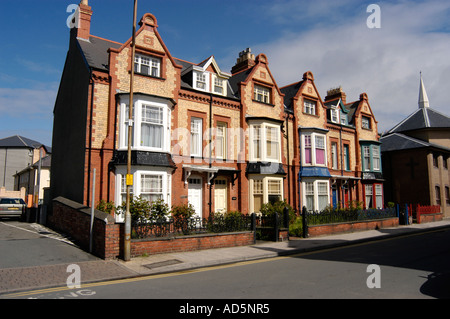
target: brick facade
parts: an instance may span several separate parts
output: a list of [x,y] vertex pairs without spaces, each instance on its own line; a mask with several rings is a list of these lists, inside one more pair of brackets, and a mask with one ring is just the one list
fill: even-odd
[[[242,52],[230,73],[222,71],[212,55],[199,63],[189,62],[172,56],[159,33],[157,19],[151,14],[145,14],[140,21],[136,36],[136,53],[139,57],[135,68],[147,68],[154,73],[137,72],[134,78],[134,95],[133,150],[137,155],[132,168],[134,176],[134,195],[159,196],[168,202],[170,206],[188,203],[194,192],[191,182],[200,181],[196,195],[202,202],[198,204],[199,216],[206,217],[220,206],[227,211],[256,212],[261,204],[283,198],[298,212],[305,205],[303,180],[299,179],[303,167],[301,134],[304,129],[318,130],[325,136],[326,162],[323,167],[329,174],[321,179],[327,181],[327,205],[335,204],[332,194],[334,188],[338,188],[337,199],[342,207],[350,201],[364,201],[361,146],[360,140],[378,142],[377,124],[365,93],[361,94],[359,101],[347,103],[343,91],[340,96],[351,114],[349,118],[350,125],[329,122],[329,99],[321,100],[312,72],[306,72],[300,82],[280,88],[270,70],[268,57],[262,53],[255,57],[249,49]],[[121,204],[126,163],[122,160],[126,151],[127,111],[131,71],[135,64],[131,59],[131,39],[122,44],[90,35],[91,9],[84,1],[82,7],[83,23],[79,30],[72,30],[71,41],[80,42],[78,46],[72,45],[70,49],[73,54],[90,55],[89,80],[84,82],[86,95],[82,107],[85,135],[77,137],[77,141],[84,144],[84,157],[73,158],[84,171],[71,179],[84,182],[67,185],[70,190],[56,194],[90,205],[92,173],[96,168],[97,189],[95,201],[106,200]],[[332,165],[331,149],[333,141],[339,145],[338,162],[343,162],[343,144],[348,145],[350,169],[344,171],[341,164],[335,169]],[[199,121],[202,155],[192,157],[193,139],[193,118]],[[70,117],[64,115],[64,106],[57,101],[58,114],[55,118],[56,126],[69,125]],[[217,145],[219,124],[225,127],[224,148],[219,152]],[[70,153],[69,145],[63,145],[62,140],[53,150],[56,155]],[[304,102],[312,100],[316,106],[314,114],[305,113]],[[369,129],[361,129],[361,116],[370,117],[372,125]],[[151,140],[155,135],[144,135],[147,128],[164,136],[158,141]],[[161,182],[156,191],[148,188],[148,181],[157,179]],[[61,86],[62,96],[70,96],[62,79]],[[72,193],[83,193],[82,197],[71,198]],[[348,186],[346,196],[340,189]],[[57,128],[53,135],[60,134]]]

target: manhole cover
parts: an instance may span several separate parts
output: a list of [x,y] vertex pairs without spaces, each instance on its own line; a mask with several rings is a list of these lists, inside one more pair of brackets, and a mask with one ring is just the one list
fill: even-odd
[[176,259],[173,259],[169,260],[143,265],[145,267],[151,269],[167,266],[178,264],[182,263],[182,261]]

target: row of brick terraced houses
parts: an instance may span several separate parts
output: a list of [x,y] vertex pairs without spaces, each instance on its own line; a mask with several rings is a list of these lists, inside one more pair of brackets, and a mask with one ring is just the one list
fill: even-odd
[[262,53],[256,56],[248,49],[241,52],[230,73],[222,71],[213,55],[202,61],[189,62],[171,55],[158,31],[157,19],[151,14],[145,14],[140,21],[136,37],[136,59],[131,61],[131,39],[122,44],[89,34],[92,11],[85,0],[80,3],[80,26],[71,30],[70,46],[54,110],[53,150],[51,194],[53,198],[61,196],[89,206],[94,167],[96,171],[96,203],[101,199],[121,205],[126,193],[128,111],[131,69],[135,69],[132,153],[133,195],[152,200],[162,198],[169,206],[192,203],[198,216],[207,217],[211,212],[238,211],[245,213],[257,212],[264,203],[285,199],[298,212],[304,205],[310,210],[320,211],[328,206],[346,206],[353,201],[363,202],[364,207],[382,207],[384,198],[380,146],[377,124],[366,93],[362,93],[357,101],[348,102],[342,88],[330,89],[323,100],[316,87],[311,71],[298,76],[300,81],[280,88],[270,70],[268,57]]

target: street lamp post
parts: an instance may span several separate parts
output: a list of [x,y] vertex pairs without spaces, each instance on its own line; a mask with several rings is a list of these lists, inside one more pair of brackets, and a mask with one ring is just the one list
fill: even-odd
[[133,28],[132,35],[131,50],[132,48],[131,63],[130,90],[129,97],[129,111],[128,134],[128,146],[127,167],[126,188],[127,192],[126,197],[125,230],[124,249],[124,260],[128,262],[131,258],[131,224],[130,201],[130,191],[133,184],[133,179],[131,173],[131,149],[133,126],[133,100],[134,69],[135,51],[136,29],[137,4],[137,0],[134,0]]

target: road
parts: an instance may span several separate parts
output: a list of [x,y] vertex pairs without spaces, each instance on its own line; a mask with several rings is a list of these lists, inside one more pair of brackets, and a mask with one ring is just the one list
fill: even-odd
[[11,219],[0,219],[0,269],[9,268],[15,268],[39,266],[96,260],[97,258],[89,254],[74,246],[70,240],[38,224],[33,224],[25,223]]
[[[181,299],[198,299],[197,304],[202,306],[201,299],[220,299],[225,300],[248,299],[257,301],[267,299],[310,299],[314,298],[353,299],[373,299],[450,298],[450,230],[446,229],[432,232],[382,240],[374,242],[315,252],[208,268],[179,273],[175,273],[84,285],[80,289],[70,290],[63,288],[34,292],[23,293],[14,297],[22,298],[107,299],[180,299],[171,311],[182,311],[185,304]],[[368,265],[376,265],[380,268],[373,270]],[[223,312],[223,306],[213,310]]]

